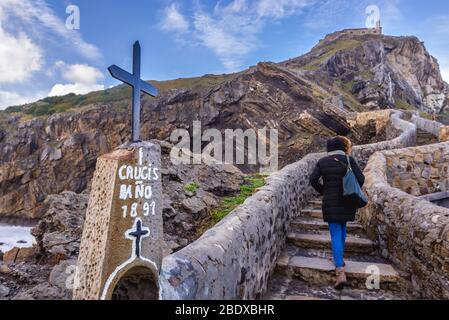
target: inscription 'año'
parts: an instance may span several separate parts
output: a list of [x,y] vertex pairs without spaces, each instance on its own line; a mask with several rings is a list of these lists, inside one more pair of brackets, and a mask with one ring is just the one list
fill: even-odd
[[[119,180],[128,182],[120,184],[119,195],[119,199],[123,201],[134,200],[136,201],[131,204],[122,206],[123,214],[123,218],[130,217],[134,218],[138,216],[140,211],[143,216],[155,215],[156,211],[156,205],[155,201],[151,201],[153,194],[152,186],[147,184],[150,181],[156,181],[160,179],[159,172],[159,168],[155,168],[151,164],[147,166],[142,165],[142,160],[143,154],[142,150],[139,150],[139,165],[135,166],[131,165],[124,165],[119,168],[118,172]],[[141,208],[139,208],[139,204],[143,198],[144,201]],[[134,183],[130,183],[130,181],[134,181]]]

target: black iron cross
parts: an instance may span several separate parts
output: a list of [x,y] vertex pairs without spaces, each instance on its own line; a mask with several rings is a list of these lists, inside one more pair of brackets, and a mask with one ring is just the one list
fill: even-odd
[[142,238],[148,236],[149,234],[149,229],[147,228],[142,228],[142,223],[140,219],[138,219],[135,225],[135,230],[133,231],[132,229],[127,231],[127,236],[132,237],[134,237],[135,245],[135,251],[136,257],[140,258],[141,240]]
[[158,90],[150,84],[140,79],[141,75],[141,50],[140,43],[136,41],[133,47],[133,75],[115,65],[110,66],[108,69],[111,75],[115,78],[129,85],[133,88],[132,101],[132,139],[131,137],[132,142],[140,142],[140,118],[141,104],[140,97],[141,91],[154,97],[158,95]]

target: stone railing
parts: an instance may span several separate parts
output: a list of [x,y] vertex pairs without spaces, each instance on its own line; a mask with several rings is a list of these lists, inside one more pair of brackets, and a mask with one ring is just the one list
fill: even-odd
[[161,294],[163,299],[253,299],[258,297],[266,291],[268,280],[279,256],[283,250],[290,222],[295,218],[300,209],[304,207],[312,191],[308,185],[308,177],[321,155],[316,154],[307,156],[297,163],[288,166],[266,179],[266,185],[231,213],[218,224],[203,235],[200,239],[178,252],[169,256],[164,259],[161,280]]
[[419,116],[415,114],[413,114],[410,120],[413,123],[417,126],[417,128],[429,133],[430,133],[437,137],[439,136],[440,130],[444,125],[438,122],[426,119]]
[[[241,299],[255,299],[264,294],[267,288],[269,278],[273,271],[277,260],[285,246],[287,232],[291,223],[314,193],[309,185],[309,177],[318,160],[326,154],[309,154],[301,160],[273,174],[266,179],[266,185],[232,212],[218,224],[209,230],[198,240],[181,250],[164,258],[160,279],[161,299],[224,299],[228,300]],[[388,121],[388,132],[399,134],[392,141],[354,147],[354,152],[358,160],[364,164],[372,153],[380,150],[408,146],[415,143],[416,127],[400,119],[401,112],[393,112]],[[368,117],[375,119],[380,116],[385,117],[385,112],[371,113]]]
[[386,126],[386,136],[387,140],[380,142],[367,145],[355,146],[353,151],[353,155],[357,160],[361,168],[365,167],[370,156],[375,152],[381,150],[386,150],[407,147],[415,144],[416,138],[416,126],[411,123],[401,119],[402,113],[398,111],[385,110],[381,111],[362,113],[357,116],[357,122],[361,123],[366,122],[370,119],[376,119],[376,126],[384,126],[386,115],[388,115],[389,122]]
[[366,229],[369,236],[378,242],[383,256],[391,260],[397,267],[410,274],[414,290],[426,298],[449,298],[449,209],[437,206],[421,198],[414,196],[426,192],[431,192],[437,183],[444,188],[448,188],[449,142],[427,146],[378,152],[371,157],[365,171],[366,180],[365,189],[370,200],[368,207],[362,210],[360,216],[360,221]]
[[448,141],[449,141],[449,126],[446,126],[436,121],[434,121],[422,118],[415,114],[413,114],[410,121],[415,124],[417,128],[429,133],[430,133],[435,136],[438,137],[441,142]]

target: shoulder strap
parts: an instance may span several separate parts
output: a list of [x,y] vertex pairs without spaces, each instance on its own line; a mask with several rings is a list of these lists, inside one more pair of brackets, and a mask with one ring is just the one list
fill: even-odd
[[348,164],[346,164],[340,160],[336,157],[334,157],[332,158],[346,168],[347,171],[352,171],[352,165],[351,167],[349,156],[347,156],[347,158]]
[[353,171],[352,170],[352,168],[349,155],[345,156],[347,157],[348,166],[349,170]]

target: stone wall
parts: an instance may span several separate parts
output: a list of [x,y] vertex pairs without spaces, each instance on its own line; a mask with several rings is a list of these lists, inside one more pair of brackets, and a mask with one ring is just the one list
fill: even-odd
[[324,37],[326,38],[319,40],[319,44],[323,43],[325,41],[329,42],[334,41],[343,36],[355,36],[376,35],[382,35],[382,27],[377,27],[379,28],[360,28],[346,29],[328,34]]
[[387,181],[392,187],[397,188],[409,194],[416,196],[420,196],[449,190],[449,153],[446,144],[440,144],[437,146],[424,146],[419,148],[415,148],[390,151],[383,153],[386,159],[387,167]]
[[308,177],[321,155],[316,154],[307,156],[297,163],[287,166],[281,171],[273,174],[266,179],[267,184],[214,227],[206,232],[200,239],[178,252],[169,256],[164,259],[161,277],[162,299],[253,299],[258,297],[266,291],[269,278],[279,256],[284,248],[287,233],[290,223],[296,216],[300,209],[305,206],[308,197],[312,192],[308,184]]
[[[363,169],[366,165],[370,156],[375,152],[381,150],[387,150],[406,147],[414,145],[416,138],[416,126],[411,123],[406,121],[401,118],[402,114],[401,112],[388,110],[382,110],[384,111],[379,111],[363,113],[357,116],[357,122],[362,123],[368,121],[371,119],[376,119],[376,125],[379,129],[386,126],[386,130],[387,141],[384,141],[372,144],[354,147],[353,154]],[[385,122],[389,122],[387,126]]]
[[410,121],[416,125],[418,129],[420,129],[424,131],[432,134],[437,137],[439,137],[441,127],[444,127],[444,125],[438,122],[425,119],[416,115],[412,115],[411,119]]
[[449,126],[442,126],[440,129],[439,135],[439,139],[442,143],[443,142],[449,141]]
[[[292,221],[306,204],[313,192],[309,184],[309,177],[317,161],[326,154],[310,154],[301,160],[273,174],[266,179],[267,184],[213,228],[209,230],[198,240],[181,250],[164,258],[160,280],[161,299],[252,299],[260,297],[266,291],[269,278],[285,245],[286,235]],[[400,119],[401,112],[392,112],[387,131],[401,134],[391,141],[355,147],[354,152],[358,160],[365,163],[373,152],[387,148],[395,148],[412,144],[416,135],[416,127]],[[366,118],[374,119],[378,117],[388,119],[386,111],[366,114]]]
[[[389,181],[406,191],[413,193],[422,185],[426,186],[427,175],[433,187],[437,181],[447,188],[447,160],[449,156],[449,143],[443,143],[434,145],[399,150],[379,152],[371,157],[365,171],[366,180],[365,189],[370,200],[369,206],[361,211],[360,220],[371,238],[378,241],[381,249],[381,253],[384,257],[389,259],[405,272],[409,273],[415,290],[425,298],[449,299],[449,210],[435,205],[425,200],[418,198],[392,186]],[[417,180],[416,185],[412,182],[413,178]],[[432,191],[429,186],[428,192]]]
[[412,116],[410,121],[415,124],[417,128],[429,133],[430,133],[435,136],[438,137],[440,142],[444,142],[449,141],[449,126],[446,126],[439,122],[426,119],[420,117],[415,114]]

